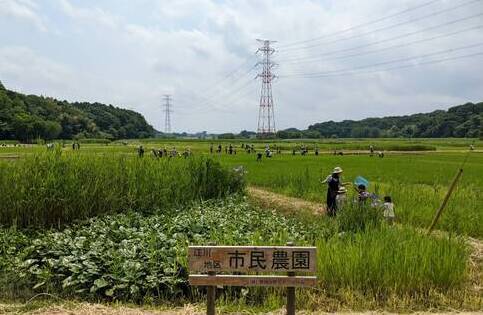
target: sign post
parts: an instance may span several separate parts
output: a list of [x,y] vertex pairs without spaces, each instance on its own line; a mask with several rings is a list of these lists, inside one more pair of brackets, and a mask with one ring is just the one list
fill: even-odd
[[[211,285],[207,287],[207,314],[210,315],[215,315],[215,307],[216,291],[216,287],[215,285]],[[208,273],[211,277],[212,276],[216,275],[215,272],[211,271]]]
[[[287,287],[287,305],[286,307],[287,311],[287,315],[295,315],[295,311],[296,307],[295,302],[295,287],[289,286],[291,287]],[[294,277],[295,276],[295,272],[288,272],[288,276],[290,277]],[[287,246],[293,246],[293,243],[288,241]]]
[[[303,273],[316,274],[316,247],[298,247],[289,242],[287,246],[189,246],[188,260],[190,273],[189,280],[191,285],[208,287],[207,308],[207,315],[215,314],[215,291],[216,285],[235,286],[270,286],[287,287],[287,314],[291,315],[295,314],[295,287],[314,287],[317,282],[316,276],[300,276],[296,273]],[[259,275],[257,273],[286,273],[286,275],[271,275],[267,274]],[[225,274],[234,272],[238,274]]]

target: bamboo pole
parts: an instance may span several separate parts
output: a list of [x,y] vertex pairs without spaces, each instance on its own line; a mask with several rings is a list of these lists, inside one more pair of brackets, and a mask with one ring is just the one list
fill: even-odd
[[428,229],[428,234],[430,234],[438,221],[455,187],[457,183],[463,172],[464,171],[461,167],[453,180],[445,197],[441,205],[437,211],[429,228]]

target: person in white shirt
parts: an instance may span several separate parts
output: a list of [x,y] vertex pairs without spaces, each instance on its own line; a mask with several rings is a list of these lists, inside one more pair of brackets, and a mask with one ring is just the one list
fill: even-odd
[[395,219],[394,205],[390,196],[386,196],[384,197],[383,210],[384,211],[383,213],[384,217],[389,224],[391,225],[394,223]]
[[345,203],[346,203],[347,197],[346,195],[347,191],[345,187],[340,187],[338,191],[338,193],[336,197],[336,201],[337,209],[340,210],[344,207]]

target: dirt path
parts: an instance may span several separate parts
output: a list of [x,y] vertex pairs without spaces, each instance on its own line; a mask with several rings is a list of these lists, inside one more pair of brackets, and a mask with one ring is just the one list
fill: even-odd
[[276,193],[268,191],[264,189],[252,186],[248,186],[248,193],[250,198],[260,205],[267,208],[272,209],[280,210],[285,213],[292,213],[297,212],[301,210],[309,211],[316,215],[325,214],[326,210],[325,205],[312,202],[297,198],[291,197]]
[[[7,309],[8,314],[22,314],[43,315],[202,315],[207,313],[202,305],[187,305],[181,308],[176,308],[165,310],[146,309],[141,307],[117,306],[111,306],[99,304],[81,303],[76,304],[69,304],[65,305],[61,304],[51,306],[32,311],[9,312]],[[447,315],[452,314],[472,315],[477,314],[483,314],[483,312],[447,312],[443,313],[431,312],[416,312],[412,314],[432,315],[441,314]],[[353,315],[377,315],[382,314],[389,315],[396,314],[386,312],[376,311],[374,312],[342,312],[336,314]],[[302,311],[296,311],[300,315],[320,315],[333,314],[335,313]],[[272,312],[265,312],[261,314],[276,315],[287,314],[283,308]],[[217,314],[253,314],[248,308],[243,312],[236,312],[230,313],[217,311]],[[0,314],[7,314],[3,312],[3,307],[0,303]]]

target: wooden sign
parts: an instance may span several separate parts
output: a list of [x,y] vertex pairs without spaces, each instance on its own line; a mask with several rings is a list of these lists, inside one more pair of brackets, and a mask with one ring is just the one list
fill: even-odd
[[282,276],[260,275],[256,276],[250,275],[189,275],[189,281],[190,285],[203,286],[214,286],[218,285],[229,286],[256,286],[293,287],[312,287],[317,285],[317,278],[314,276]]
[[[315,287],[318,279],[314,276],[296,276],[297,272],[316,273],[316,247],[296,247],[291,243],[287,243],[288,246],[188,246],[188,263],[190,272],[200,272],[205,274],[189,274],[190,285],[207,286],[207,315],[215,315],[216,286],[220,285],[229,286],[268,286],[287,287],[287,315],[295,315],[295,287]],[[288,275],[243,275],[239,273],[256,273],[278,273],[283,272]],[[236,275],[218,274],[222,272],[236,272]]]
[[312,273],[316,272],[316,247],[274,246],[189,246],[189,266],[190,272],[272,272],[307,272]]

